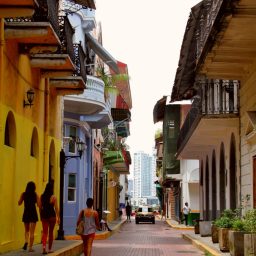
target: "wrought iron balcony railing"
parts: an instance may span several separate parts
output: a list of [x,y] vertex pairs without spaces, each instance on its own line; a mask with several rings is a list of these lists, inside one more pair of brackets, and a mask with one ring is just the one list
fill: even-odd
[[194,99],[189,112],[186,117],[185,121],[180,131],[177,143],[177,149],[179,150],[184,144],[188,138],[189,134],[194,130],[201,119],[204,115],[208,118],[227,118],[234,117],[238,116],[239,112],[238,100],[239,84],[238,80],[206,80],[205,82],[201,83],[201,87],[198,94]]
[[57,35],[59,36],[59,31],[60,33],[58,18],[59,10],[58,8],[59,4],[59,0],[37,0],[38,5],[35,9],[35,14],[31,17],[20,17],[14,18],[10,17],[5,19],[9,22],[50,22]]
[[75,75],[80,76],[82,77],[85,83],[86,83],[87,79],[86,70],[84,63],[85,63],[86,56],[82,47],[81,44],[74,44],[75,60],[76,70]]

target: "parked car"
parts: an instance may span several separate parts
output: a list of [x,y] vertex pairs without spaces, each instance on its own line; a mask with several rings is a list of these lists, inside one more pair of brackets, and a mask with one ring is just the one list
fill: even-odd
[[153,210],[153,208],[145,206],[141,207],[139,207],[136,212],[135,217],[135,223],[138,224],[141,222],[152,222],[150,223],[155,224],[155,216]]

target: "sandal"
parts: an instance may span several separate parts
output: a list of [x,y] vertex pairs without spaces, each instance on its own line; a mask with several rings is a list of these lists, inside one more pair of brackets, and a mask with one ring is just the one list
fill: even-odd
[[22,248],[23,250],[27,250],[28,243],[25,243],[23,247]]
[[29,252],[35,252],[35,250],[31,248],[30,247]]

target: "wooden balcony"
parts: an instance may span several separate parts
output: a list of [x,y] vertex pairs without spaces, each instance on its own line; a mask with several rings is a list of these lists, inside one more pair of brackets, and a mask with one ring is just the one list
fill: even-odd
[[5,0],[0,0],[0,18],[13,17],[24,17],[31,16],[33,15],[38,4],[36,0],[13,0],[9,1]]
[[195,97],[190,110],[186,117],[184,124],[181,128],[177,143],[177,156],[182,158],[191,159],[199,159],[200,152],[209,152],[215,144],[219,145],[229,130],[238,128],[239,122],[239,116],[238,97],[239,85],[238,81],[226,80],[209,80],[202,84],[200,94]]

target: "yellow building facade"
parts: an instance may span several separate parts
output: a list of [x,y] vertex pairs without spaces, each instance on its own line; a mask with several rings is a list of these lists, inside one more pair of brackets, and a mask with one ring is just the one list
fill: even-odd
[[[24,226],[22,222],[23,206],[18,206],[18,201],[28,182],[33,180],[36,185],[36,192],[41,196],[48,181],[54,180],[54,192],[59,202],[60,180],[59,159],[62,143],[63,95],[81,93],[85,88],[86,79],[81,77],[79,73],[73,74],[76,70],[76,65],[65,47],[61,49],[60,25],[58,21],[54,26],[54,18],[58,17],[58,0],[44,2],[44,1],[25,0],[8,2],[4,0],[0,0],[0,139],[0,224],[1,228],[0,237],[0,254],[14,249],[21,248],[24,243]],[[42,227],[40,220],[36,226],[34,243],[40,243]],[[62,42],[67,45],[68,37],[70,41],[70,48],[73,52],[72,34],[67,36],[66,31],[62,35],[66,39]],[[15,20],[16,17],[31,16],[37,12],[41,14],[28,21],[29,18]],[[81,58],[82,54],[80,45],[76,46],[79,61],[83,61]],[[34,98],[30,105],[27,93],[33,91]],[[65,27],[70,26],[67,19],[63,18]],[[10,20],[6,17],[15,17]]]
[[[1,157],[0,186],[0,222],[2,230],[0,234],[0,252],[4,252],[21,246],[24,242],[24,227],[22,222],[23,206],[18,207],[18,200],[21,194],[25,189],[27,182],[34,181],[39,195],[43,192],[45,185],[49,179],[55,180],[55,192],[59,192],[59,169],[58,165],[61,142],[61,119],[60,109],[61,98],[56,96],[54,90],[50,89],[47,79],[42,78],[39,70],[33,70],[30,65],[29,55],[20,54],[18,50],[18,44],[14,41],[5,40],[4,29],[4,21],[2,18],[1,23],[1,59],[0,71],[1,76],[0,91],[0,132],[1,136],[0,153]],[[24,100],[27,100],[26,93],[29,89],[33,89],[34,93],[34,101],[32,106],[24,106]],[[39,221],[35,233],[35,242],[40,242],[41,236],[41,224]]]

